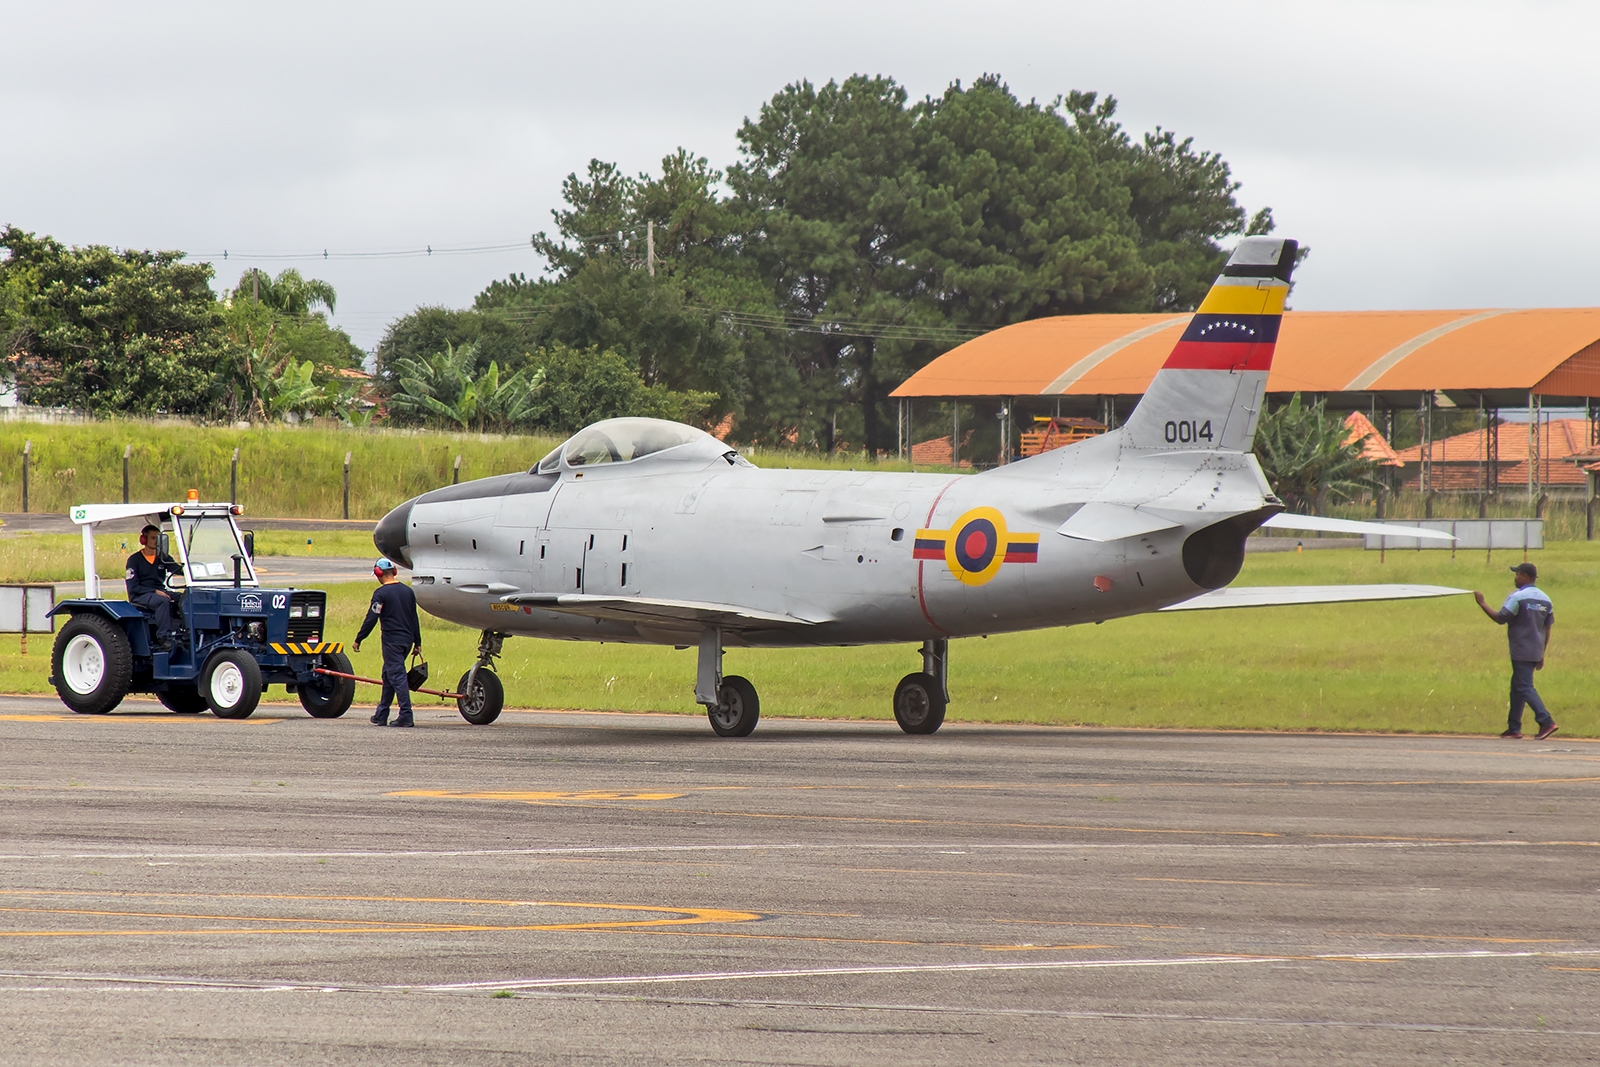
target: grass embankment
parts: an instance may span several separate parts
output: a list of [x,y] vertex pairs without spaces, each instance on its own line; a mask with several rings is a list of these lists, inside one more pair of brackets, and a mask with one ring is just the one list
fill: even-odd
[[[29,511],[65,514],[73,503],[122,501],[122,452],[131,444],[130,497],[136,501],[182,500],[188,488],[199,488],[203,500],[228,500],[232,449],[240,449],[238,500],[248,516],[337,518],[342,516],[344,455],[352,452],[350,516],[375,520],[404,499],[451,482],[455,456],[462,455],[461,480],[527,470],[559,443],[556,437],[281,426],[247,429],[129,421],[109,421],[82,424],[0,423],[0,513],[21,511],[21,453],[25,442],[32,440]],[[908,471],[908,462],[867,460],[860,455],[756,450],[753,461],[763,466]]]
[[[1508,671],[1504,632],[1486,620],[1467,596],[1439,600],[1167,614],[953,643],[950,720],[1154,727],[1496,733],[1503,728]],[[662,648],[512,639],[501,665],[511,705],[698,713],[691,696],[695,653]],[[850,649],[731,650],[725,668],[757,683],[766,715],[890,719],[889,697],[899,677],[920,667],[914,645]],[[1535,555],[1559,619],[1548,668],[1536,678],[1566,737],[1600,737],[1600,704],[1593,692],[1588,658],[1600,629],[1600,546],[1563,542]],[[1390,552],[1386,562],[1358,549],[1249,556],[1240,584],[1317,584],[1413,582],[1482,588],[1497,603],[1511,587],[1508,569],[1521,553],[1498,553],[1490,563],[1482,553]],[[470,665],[476,634],[424,617],[425,639],[435,679],[451,683]],[[0,637],[0,691],[46,692],[48,641],[35,636],[27,659],[17,656],[17,637]],[[368,601],[368,586],[330,585],[330,637],[351,638]],[[379,661],[375,643],[356,658],[358,673],[376,675]],[[362,686],[359,701],[374,701],[377,690]]]

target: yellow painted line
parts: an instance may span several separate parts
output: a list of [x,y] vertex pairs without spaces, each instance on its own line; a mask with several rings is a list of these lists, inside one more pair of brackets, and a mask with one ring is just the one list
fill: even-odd
[[1277,887],[1314,887],[1315,883],[1263,881],[1177,878],[1167,877],[1136,877],[1135,881],[1154,882],[1165,882],[1195,884],[1246,885]]
[[1600,972],[1600,967],[1582,967],[1551,965],[1547,965],[1546,969],[1566,971],[1593,972]]
[[138,897],[176,899],[212,898],[389,903],[450,903],[474,905],[533,906],[606,911],[647,912],[660,917],[531,924],[490,924],[455,922],[223,915],[187,913],[39,907],[0,907],[0,913],[63,914],[125,919],[149,918],[232,923],[268,924],[268,928],[207,926],[193,929],[125,928],[86,930],[0,930],[0,937],[131,936],[161,935],[378,933],[639,931],[643,929],[717,923],[743,923],[763,918],[759,913],[713,908],[678,908],[662,906],[581,902],[437,900],[426,898],[370,897],[329,897],[306,895],[167,893],[97,893],[93,891],[4,891],[5,896]]
[[62,721],[72,718],[77,718],[78,716],[40,714],[0,714],[0,720],[7,721]]

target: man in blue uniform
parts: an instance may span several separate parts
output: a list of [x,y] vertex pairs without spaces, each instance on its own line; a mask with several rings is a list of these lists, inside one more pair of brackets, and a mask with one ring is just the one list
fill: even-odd
[[172,619],[173,601],[165,586],[166,575],[181,573],[181,567],[169,556],[159,554],[160,529],[154,525],[146,525],[140,535],[141,551],[129,555],[126,564],[125,582],[128,602],[150,614],[155,628],[155,651],[167,651],[171,649],[174,629]]
[[1537,567],[1525,562],[1512,568],[1516,588],[1498,611],[1489,607],[1482,592],[1473,591],[1478,605],[1492,621],[1507,627],[1512,667],[1508,729],[1499,736],[1511,739],[1520,739],[1524,703],[1532,708],[1539,727],[1537,738],[1543,741],[1559,729],[1533,685],[1533,672],[1543,668],[1553,626],[1553,606],[1547,595],[1536,587]]
[[[398,580],[396,565],[384,556],[375,561],[374,572],[380,583],[352,648],[359,653],[362,640],[381,622],[382,673],[383,685],[379,703],[370,721],[376,726],[413,727],[413,715],[406,673],[406,658],[409,652],[421,653],[421,636],[414,592]],[[388,723],[389,707],[396,696],[399,703],[399,714],[392,724]]]

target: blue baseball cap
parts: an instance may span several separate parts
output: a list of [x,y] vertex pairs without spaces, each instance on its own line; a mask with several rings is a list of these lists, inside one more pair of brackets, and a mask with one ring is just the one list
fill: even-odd
[[396,564],[386,557],[379,557],[375,562],[374,569],[381,571],[397,571]]

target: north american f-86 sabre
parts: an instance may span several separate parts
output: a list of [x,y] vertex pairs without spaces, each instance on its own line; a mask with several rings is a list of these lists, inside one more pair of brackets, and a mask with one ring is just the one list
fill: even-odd
[[373,538],[380,552],[410,568],[418,603],[431,614],[481,631],[477,661],[460,682],[460,711],[471,723],[493,722],[505,698],[492,664],[508,635],[698,647],[694,694],[719,736],[748,736],[759,718],[759,697],[750,680],[722,674],[724,647],[796,647],[921,642],[923,669],[900,680],[892,702],[896,721],[908,733],[933,733],[946,715],[949,638],[1088,623],[1153,611],[1446,595],[1461,591],[1425,585],[1225,589],[1241,570],[1247,535],[1262,525],[1441,538],[1433,531],[1285,514],[1251,451],[1296,251],[1293,240],[1244,238],[1125,424],[1098,437],[972,475],[760,469],[712,435],[683,424],[643,418],[610,419],[584,428],[526,472],[485,478],[427,492],[394,508],[378,525]]

